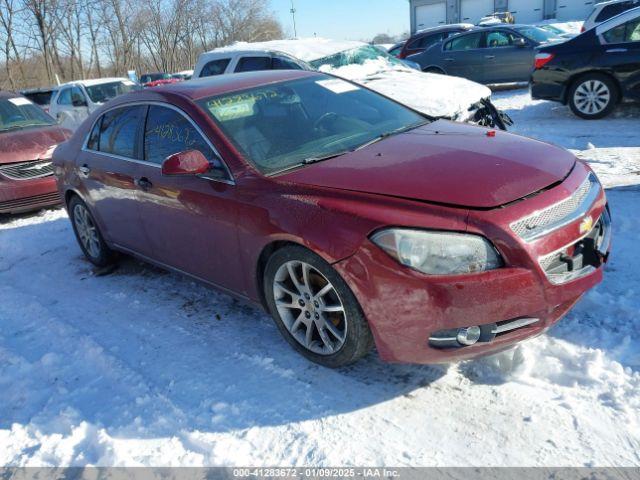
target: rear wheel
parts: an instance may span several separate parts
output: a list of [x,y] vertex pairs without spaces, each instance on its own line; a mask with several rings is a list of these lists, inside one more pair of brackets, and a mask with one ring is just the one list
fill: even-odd
[[324,366],[335,368],[355,362],[368,353],[373,345],[373,339],[366,320],[354,295],[339,274],[322,258],[302,247],[293,246],[280,249],[273,254],[267,264],[264,276],[264,292],[270,312],[283,336],[294,348],[308,359]]
[[595,73],[588,74],[576,80],[569,91],[569,105],[572,111],[578,116],[585,119],[597,119],[602,118],[610,114],[616,106],[619,97],[617,88],[614,82],[610,77],[600,74]]
[[69,202],[68,208],[71,221],[78,242],[87,259],[95,265],[99,267],[105,267],[112,264],[115,256],[113,251],[109,249],[104,240],[94,219],[87,206],[78,196],[74,196]]

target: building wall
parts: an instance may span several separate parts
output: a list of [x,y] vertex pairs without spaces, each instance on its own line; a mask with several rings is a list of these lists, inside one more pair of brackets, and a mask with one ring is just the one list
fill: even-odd
[[[456,23],[460,21],[460,6],[461,0],[410,0],[411,30],[413,34],[416,30],[416,7],[423,5],[442,3],[446,3],[447,19],[447,23]],[[544,0],[544,18],[555,18],[557,0]],[[508,0],[494,0],[494,7],[495,11],[503,11],[508,10]],[[573,0],[579,2],[585,0]]]

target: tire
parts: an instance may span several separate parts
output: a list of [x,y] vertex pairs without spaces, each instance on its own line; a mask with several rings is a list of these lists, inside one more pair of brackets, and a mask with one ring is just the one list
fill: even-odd
[[268,308],[281,333],[291,346],[309,360],[329,368],[338,368],[355,362],[367,354],[373,346],[373,337],[363,313],[353,293],[339,274],[325,261],[319,256],[300,246],[288,246],[278,250],[269,258],[264,273],[264,293]]
[[602,118],[610,114],[614,109],[619,99],[618,89],[615,81],[606,75],[595,73],[591,73],[578,78],[572,85],[569,91],[568,98],[569,105],[574,114],[584,119],[597,119]]
[[68,211],[75,235],[79,245],[87,259],[96,266],[102,268],[113,264],[115,260],[115,254],[106,244],[100,231],[98,226],[86,204],[77,196],[73,196],[69,202],[68,207]]
[[431,73],[443,75],[446,75],[446,73],[441,69],[437,67],[428,67],[423,70],[424,73]]

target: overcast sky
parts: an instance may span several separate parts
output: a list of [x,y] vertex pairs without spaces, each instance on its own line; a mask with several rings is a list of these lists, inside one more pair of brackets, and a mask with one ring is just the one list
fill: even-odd
[[[294,0],[296,11],[296,21],[298,37],[309,37],[315,35],[334,39],[357,40],[369,40],[378,33],[387,33],[394,36],[409,31],[409,0]],[[293,35],[293,25],[290,12],[291,6],[291,0],[270,0],[272,9],[279,19],[288,34]]]

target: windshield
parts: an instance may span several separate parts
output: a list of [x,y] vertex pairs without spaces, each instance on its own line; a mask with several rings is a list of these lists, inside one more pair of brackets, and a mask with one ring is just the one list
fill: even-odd
[[46,113],[40,108],[27,99],[22,97],[14,97],[16,98],[0,99],[0,132],[39,126],[49,126],[55,124],[55,120]]
[[323,66],[328,65],[333,68],[338,68],[353,64],[363,64],[368,60],[374,60],[382,57],[394,65],[405,66],[401,61],[393,56],[377,47],[369,45],[363,45],[363,46],[341,52],[309,62],[313,68],[318,69]]
[[524,27],[515,29],[523,35],[529,39],[534,41],[538,43],[547,43],[556,41],[560,41],[564,40],[556,34],[538,27],[532,26]]
[[427,122],[426,118],[404,107],[375,93],[340,79],[314,76],[313,78],[289,81],[206,99],[199,102],[246,158],[265,174],[271,174],[352,151],[387,135],[414,128]]
[[93,103],[103,103],[120,95],[134,90],[135,85],[131,82],[116,81],[114,82],[90,86],[85,86],[88,95]]

